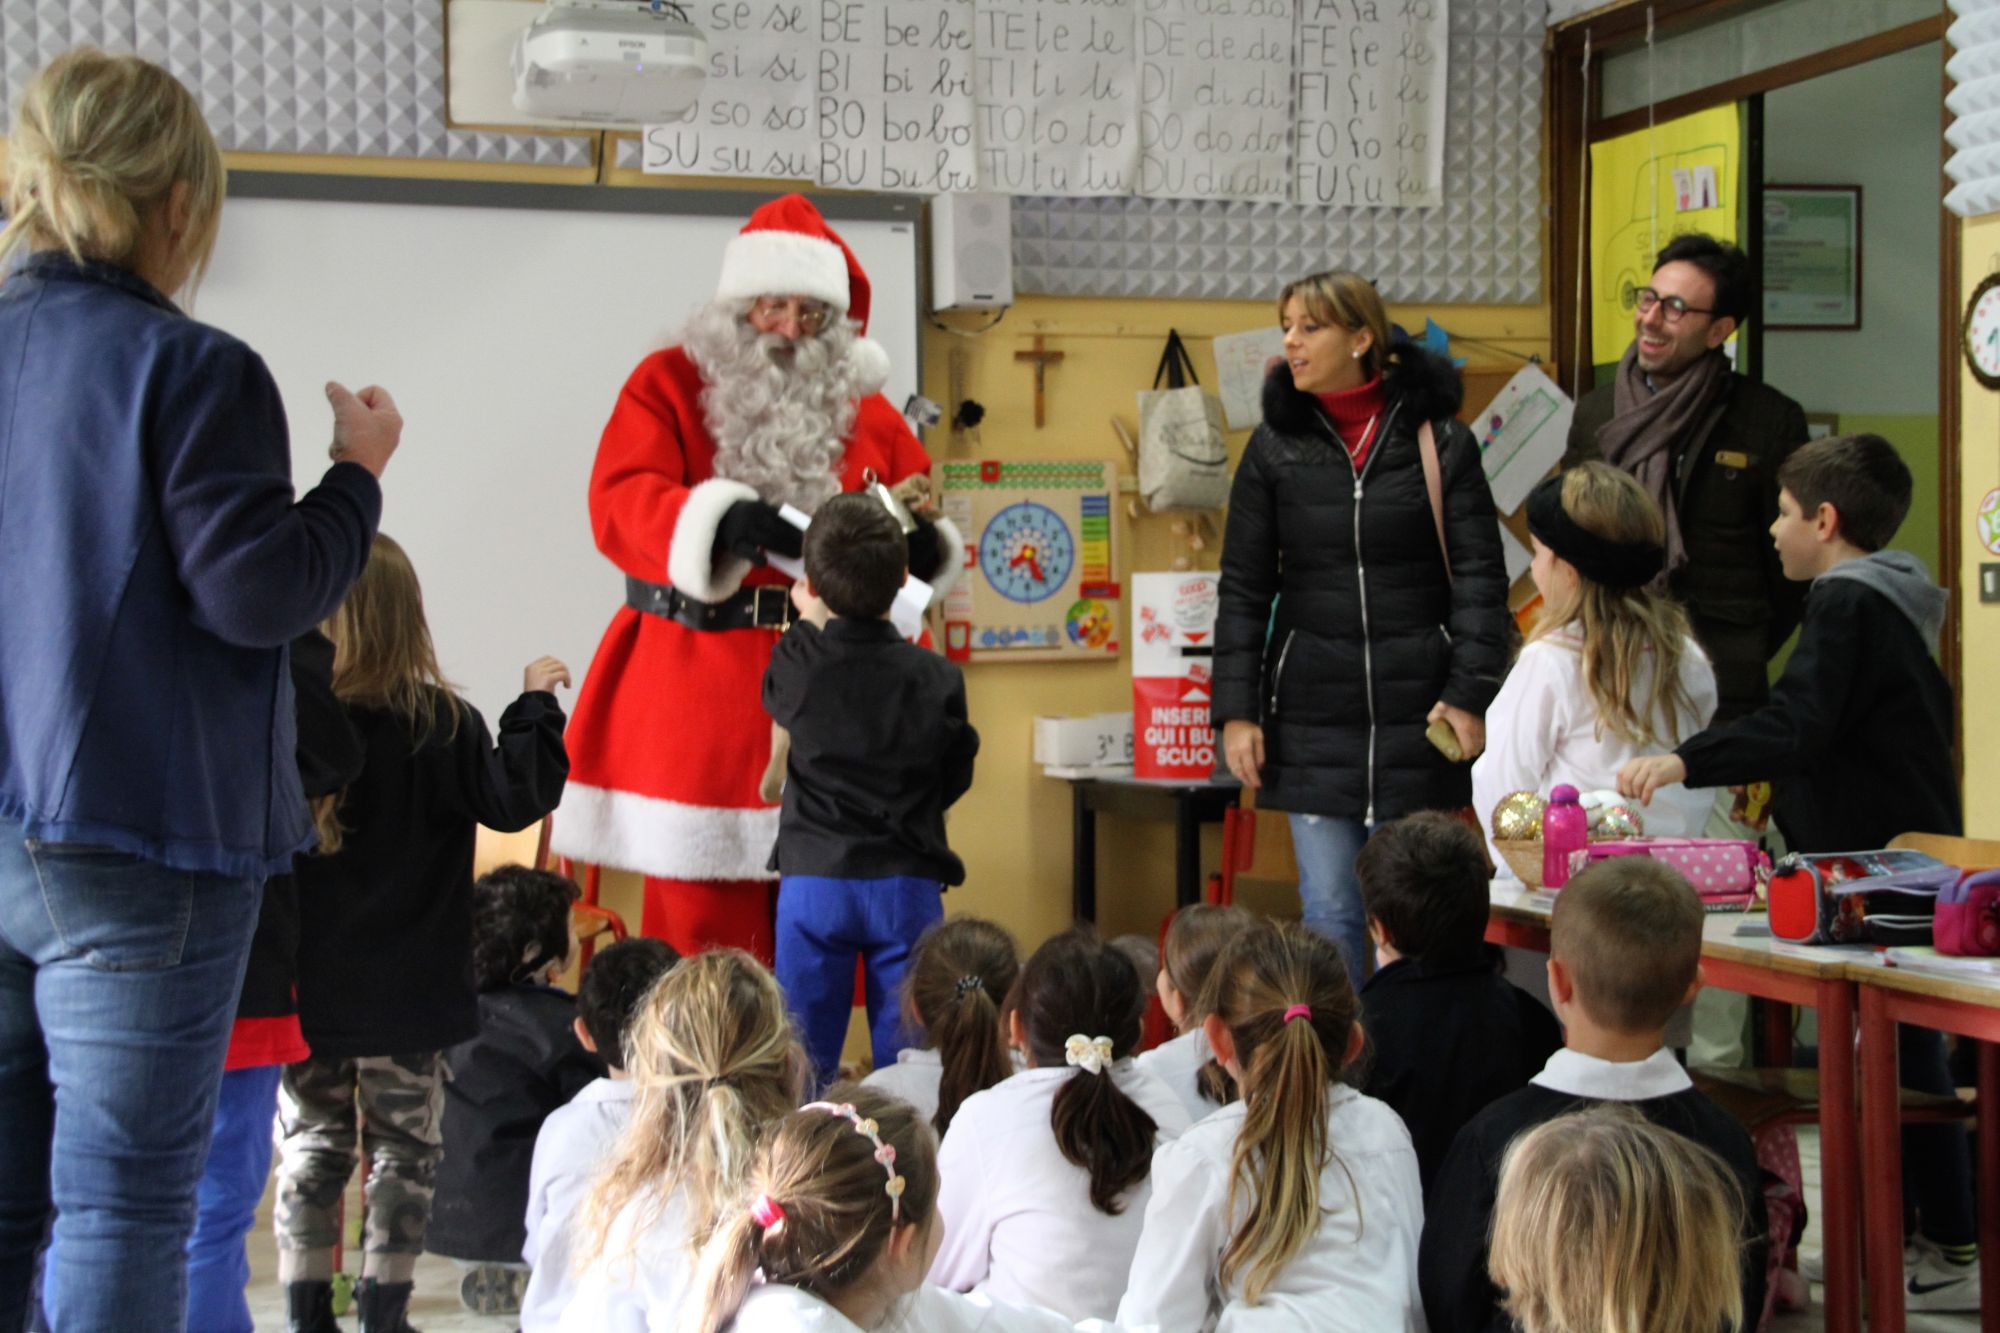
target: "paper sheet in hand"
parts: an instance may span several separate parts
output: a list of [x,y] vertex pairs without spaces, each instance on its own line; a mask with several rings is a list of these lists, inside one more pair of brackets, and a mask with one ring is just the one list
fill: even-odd
[[1283,332],[1275,326],[1237,334],[1219,335],[1211,340],[1218,371],[1218,388],[1229,429],[1252,429],[1261,422],[1261,394],[1267,362],[1283,355]]
[[1530,364],[1515,374],[1471,425],[1481,445],[1483,464],[1499,512],[1514,513],[1531,490],[1563,456],[1575,403],[1539,368]]

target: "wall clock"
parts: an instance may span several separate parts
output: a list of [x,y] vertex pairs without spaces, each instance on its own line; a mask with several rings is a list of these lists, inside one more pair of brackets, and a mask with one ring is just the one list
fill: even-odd
[[1962,329],[1962,350],[1968,367],[1981,384],[1990,389],[2000,389],[2000,273],[1984,278],[1974,290],[1965,310]]
[[1069,525],[1055,510],[1030,500],[1007,505],[990,518],[979,541],[979,561],[988,585],[1012,601],[1032,604],[1051,596],[1066,584],[1076,557],[1076,542]]

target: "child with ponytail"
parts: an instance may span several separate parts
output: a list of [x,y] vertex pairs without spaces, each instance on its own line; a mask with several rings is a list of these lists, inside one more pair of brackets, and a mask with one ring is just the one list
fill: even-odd
[[1014,939],[997,924],[977,917],[955,917],[927,928],[914,947],[903,987],[903,1011],[910,1028],[924,1032],[926,1045],[899,1050],[895,1063],[872,1071],[862,1082],[911,1103],[943,1136],[964,1098],[1002,1081],[1016,1071],[1005,1041],[999,1007],[1018,977],[1020,967]]
[[1238,907],[1196,903],[1177,910],[1165,936],[1156,986],[1164,1011],[1179,1035],[1136,1057],[1138,1067],[1159,1077],[1181,1099],[1193,1122],[1236,1098],[1236,1090],[1208,1047],[1199,1002],[1216,958],[1236,935],[1257,920],[1252,914]]
[[874,1088],[846,1083],[780,1121],[755,1156],[743,1193],[720,1220],[703,1252],[679,1333],[790,1333],[804,1327],[846,1333],[894,1326],[942,1333],[1069,1333],[1071,1322],[1049,1313],[1007,1309],[923,1284],[924,1273],[943,1235],[937,1212],[939,1175],[934,1136],[915,1108]]
[[626,1072],[634,1090],[630,1119],[579,1212],[575,1252],[580,1257],[576,1291],[559,1324],[562,1333],[636,1333],[669,1328],[687,1298],[694,1260],[743,1183],[764,1129],[797,1106],[807,1078],[806,1061],[787,1016],[783,995],[771,973],[744,951],[718,948],[681,961],[650,990],[626,1033]]
[[1362,1047],[1358,1001],[1335,944],[1300,925],[1257,923],[1228,944],[1210,981],[1204,1029],[1217,1058],[1237,1082],[1243,1100],[1217,1111],[1157,1154],[1143,1235],[1116,1320],[1122,1328],[1188,1330],[1251,1326],[1263,1311],[1270,1327],[1412,1333],[1425,1327],[1415,1277],[1423,1216],[1417,1159],[1408,1134],[1395,1111],[1339,1081]]
[[[1523,789],[1546,795],[1556,783],[1587,791],[1614,788],[1620,768],[1639,755],[1672,747],[1709,724],[1718,699],[1713,667],[1691,634],[1686,614],[1656,583],[1664,561],[1665,519],[1649,493],[1628,474],[1606,464],[1590,461],[1539,484],[1525,505],[1534,549],[1531,573],[1543,605],[1535,628],[1486,714],[1487,748],[1473,767],[1474,807],[1486,824],[1500,798]],[[1646,810],[1646,830],[1651,835],[1688,836],[1704,832],[1713,794],[1676,785]],[[1496,847],[1492,860],[1508,874]]]
[[1006,1005],[1011,1042],[1025,1054],[1027,1069],[962,1102],[939,1152],[944,1244],[930,1270],[933,1282],[960,1291],[976,1290],[1004,1303],[1047,1307],[1074,1319],[1112,1316],[1139,1238],[1154,1148],[1188,1129],[1189,1115],[1172,1091],[1129,1059],[1139,1042],[1144,993],[1132,961],[1084,926],[1051,938],[1030,956]]

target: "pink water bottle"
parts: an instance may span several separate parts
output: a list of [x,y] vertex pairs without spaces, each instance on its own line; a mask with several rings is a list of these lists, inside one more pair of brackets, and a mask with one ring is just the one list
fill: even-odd
[[1562,887],[1570,877],[1571,854],[1586,848],[1588,840],[1588,820],[1575,786],[1560,784],[1553,788],[1543,816],[1543,887],[1550,890]]

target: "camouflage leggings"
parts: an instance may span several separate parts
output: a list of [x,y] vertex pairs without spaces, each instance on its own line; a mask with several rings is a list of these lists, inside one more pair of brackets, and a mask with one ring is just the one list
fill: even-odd
[[274,1217],[281,1282],[329,1279],[338,1235],[340,1197],[354,1171],[360,1149],[367,1153],[362,1275],[391,1283],[410,1281],[423,1244],[441,1151],[440,1120],[445,1072],[440,1052],[349,1059],[315,1056],[285,1067],[280,1087],[278,1188]]

